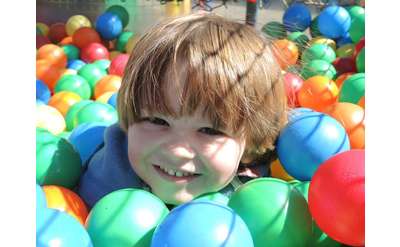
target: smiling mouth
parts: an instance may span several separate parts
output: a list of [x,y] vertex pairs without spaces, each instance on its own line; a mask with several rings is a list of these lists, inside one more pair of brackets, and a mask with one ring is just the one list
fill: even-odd
[[196,178],[200,176],[201,174],[187,172],[179,171],[163,167],[153,164],[154,169],[163,177],[169,180],[171,180],[175,182],[182,181],[188,181]]

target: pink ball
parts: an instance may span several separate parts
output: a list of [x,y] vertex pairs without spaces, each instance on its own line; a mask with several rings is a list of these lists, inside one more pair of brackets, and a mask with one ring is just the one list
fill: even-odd
[[303,80],[298,76],[292,73],[288,72],[284,75],[284,77],[285,89],[288,100],[288,105],[291,107],[295,107],[299,106],[299,103],[297,97],[297,92],[299,91],[303,84]]
[[90,43],[90,44],[84,47],[81,51],[81,58],[84,62],[88,63],[92,63],[97,60],[105,59],[109,59],[109,52],[105,46],[99,43]]
[[121,76],[122,77],[127,63],[129,58],[129,55],[125,54],[119,54],[112,60],[109,69],[109,74]]

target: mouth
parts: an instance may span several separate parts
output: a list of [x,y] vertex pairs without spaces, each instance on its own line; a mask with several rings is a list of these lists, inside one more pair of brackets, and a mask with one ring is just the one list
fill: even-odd
[[175,182],[188,182],[200,176],[201,176],[201,174],[183,171],[176,170],[164,167],[154,164],[153,163],[153,167],[160,175],[162,177],[165,179]]

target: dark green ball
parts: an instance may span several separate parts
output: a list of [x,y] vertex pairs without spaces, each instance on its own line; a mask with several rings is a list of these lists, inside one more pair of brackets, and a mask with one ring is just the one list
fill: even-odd
[[74,45],[70,44],[62,46],[62,48],[64,52],[67,56],[68,60],[72,60],[79,59],[80,53],[80,52],[79,48]]
[[292,41],[296,43],[300,52],[305,51],[303,50],[307,47],[308,43],[310,40],[307,35],[302,32],[294,32],[290,34],[289,34],[287,38]]
[[336,78],[335,77],[337,73],[335,67],[331,64],[325,61],[326,60],[322,60],[316,59],[318,60],[313,60],[309,62],[304,65],[301,71],[302,76],[305,80],[313,76],[319,75],[328,77],[330,79]]
[[126,45],[130,37],[131,37],[135,34],[133,32],[129,32],[128,31],[121,33],[117,40],[116,49],[121,52],[126,52]]
[[365,74],[363,73],[357,73],[355,74],[354,74],[349,77],[344,81],[339,94],[339,102],[347,102],[355,104],[357,104],[361,98],[365,95]]
[[302,62],[307,63],[311,61],[312,60],[318,59],[323,60],[329,63],[331,63],[336,59],[336,55],[334,50],[329,46],[325,44],[313,44],[313,45],[305,50],[302,55]]
[[114,6],[110,6],[107,10],[106,8],[106,12],[110,12],[116,14],[121,20],[124,28],[125,27],[128,25],[129,21],[129,14],[126,9],[122,6],[118,5],[112,5]]
[[287,36],[287,32],[284,25],[282,23],[274,21],[270,21],[272,22],[269,22],[262,27],[262,31],[269,36],[274,38],[281,39],[286,38]]

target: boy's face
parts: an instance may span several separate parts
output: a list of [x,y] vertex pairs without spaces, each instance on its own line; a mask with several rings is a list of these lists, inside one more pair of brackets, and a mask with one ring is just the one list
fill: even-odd
[[[143,121],[131,125],[128,130],[128,154],[131,165],[134,170],[151,188],[153,193],[167,203],[172,204],[178,204],[186,202],[204,193],[217,191],[229,184],[235,175],[245,147],[245,138],[233,137],[231,133],[223,130],[215,130],[207,119],[201,116],[201,108],[193,115],[176,119],[158,114],[150,116],[144,110],[143,114]],[[176,88],[171,87],[168,91],[170,105],[175,111],[179,110],[178,100],[172,96],[177,94]]]

